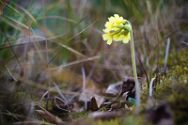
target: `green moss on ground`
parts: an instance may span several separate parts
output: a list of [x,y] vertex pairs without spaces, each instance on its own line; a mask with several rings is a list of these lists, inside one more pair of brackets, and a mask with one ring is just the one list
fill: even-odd
[[188,124],[188,100],[187,96],[188,90],[188,49],[184,49],[179,52],[172,55],[169,59],[169,69],[165,75],[163,75],[161,79],[159,84],[157,84],[155,92],[154,97],[157,101],[157,102],[166,101],[169,103],[172,110],[175,121],[176,124],[180,125]]

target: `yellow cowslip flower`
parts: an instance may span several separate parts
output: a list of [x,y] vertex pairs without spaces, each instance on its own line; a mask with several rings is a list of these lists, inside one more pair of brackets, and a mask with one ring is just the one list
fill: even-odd
[[131,25],[128,20],[125,19],[117,14],[113,14],[115,15],[108,18],[108,22],[105,23],[105,29],[102,31],[104,32],[103,36],[103,40],[107,41],[107,43],[109,46],[112,42],[113,41],[122,41],[124,43],[128,43],[131,38],[131,35],[132,29]]

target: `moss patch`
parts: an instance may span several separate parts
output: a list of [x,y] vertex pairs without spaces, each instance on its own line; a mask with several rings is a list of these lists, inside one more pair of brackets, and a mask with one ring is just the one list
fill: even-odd
[[159,84],[157,84],[154,96],[155,98],[158,102],[166,100],[164,101],[167,101],[170,105],[170,106],[173,111],[173,113],[176,124],[188,124],[188,100],[187,96],[188,90],[188,49],[185,49],[181,51],[177,53],[176,53],[169,58],[169,68],[168,72],[164,75],[162,77]]

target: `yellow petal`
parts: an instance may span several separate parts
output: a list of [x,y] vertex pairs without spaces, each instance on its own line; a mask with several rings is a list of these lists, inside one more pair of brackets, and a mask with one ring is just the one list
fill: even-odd
[[109,22],[106,22],[105,25],[106,28],[111,27],[113,25]]
[[130,35],[130,33],[129,33],[125,36],[124,37],[122,42],[124,43],[128,43],[131,38]]
[[115,18],[114,17],[110,17],[109,19],[108,17],[109,22],[114,22]]
[[127,39],[123,39],[123,41],[122,42],[126,44],[127,43],[130,41]]
[[117,14],[114,14],[115,19],[116,18],[120,18],[121,17]]
[[104,29],[103,30],[104,33],[108,33],[112,30],[108,28]]
[[112,39],[109,39],[107,42],[108,45],[111,45],[112,43]]
[[107,41],[107,40],[111,39],[111,36],[107,34],[103,34],[102,38],[103,36],[103,40]]
[[121,41],[123,39],[120,37],[121,36],[117,34],[113,36],[113,40],[116,41]]

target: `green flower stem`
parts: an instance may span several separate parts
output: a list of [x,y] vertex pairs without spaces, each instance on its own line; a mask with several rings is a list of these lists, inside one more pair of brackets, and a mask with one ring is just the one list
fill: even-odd
[[138,80],[137,74],[136,63],[135,52],[135,48],[133,34],[133,29],[131,32],[131,39],[130,43],[131,49],[131,55],[132,65],[134,78],[135,82],[136,96],[136,112],[138,113],[139,112],[140,102],[140,90],[141,92],[140,88],[140,84]]

